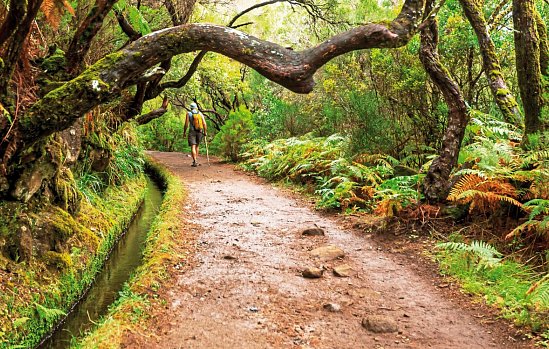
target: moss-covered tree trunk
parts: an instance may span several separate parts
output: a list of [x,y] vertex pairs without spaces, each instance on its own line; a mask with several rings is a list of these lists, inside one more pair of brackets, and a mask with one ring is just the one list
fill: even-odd
[[[424,195],[429,202],[440,202],[445,200],[448,194],[449,188],[449,180],[452,170],[457,163],[459,153],[461,144],[468,121],[468,116],[466,104],[462,93],[457,83],[450,77],[449,73],[440,60],[437,49],[438,41],[438,27],[436,19],[430,17],[421,30],[421,45],[419,54],[421,62],[431,79],[440,90],[449,109],[448,122],[439,155],[433,162],[428,171],[423,184]],[[426,13],[430,12],[429,8],[431,4],[427,4]]]
[[488,26],[483,13],[482,2],[474,0],[460,0],[461,5],[467,18],[473,29],[476,35],[479,45],[483,63],[483,70],[488,82],[490,89],[495,100],[506,121],[516,124],[520,124],[523,120],[518,105],[503,76],[501,67],[496,53],[496,49],[488,31]]
[[528,144],[528,136],[540,132],[543,127],[541,117],[541,113],[543,105],[543,100],[541,66],[540,37],[538,33],[538,26],[535,19],[536,8],[534,0],[512,0],[513,10],[514,36],[516,56],[516,65],[521,98],[524,110],[525,118],[525,127],[523,143]]

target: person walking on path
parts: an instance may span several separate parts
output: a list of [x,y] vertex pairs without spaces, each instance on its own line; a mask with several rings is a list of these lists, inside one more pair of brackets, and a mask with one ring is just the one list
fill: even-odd
[[198,110],[198,105],[194,102],[190,104],[190,111],[186,115],[184,130],[183,136],[185,137],[187,133],[187,129],[189,130],[188,139],[188,143],[191,148],[191,153],[193,160],[192,166],[194,167],[198,166],[197,160],[199,152],[199,145],[202,140],[207,134],[207,126],[204,115]]

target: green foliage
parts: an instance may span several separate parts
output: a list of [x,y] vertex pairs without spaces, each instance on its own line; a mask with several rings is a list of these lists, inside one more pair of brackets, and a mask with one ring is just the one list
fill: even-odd
[[518,236],[523,233],[532,233],[540,235],[546,238],[549,238],[549,200],[545,199],[534,199],[525,203],[523,206],[526,210],[530,212],[529,215],[528,220],[518,226],[507,235],[507,238],[511,238],[515,236]]
[[252,119],[253,118],[252,113],[243,106],[242,106],[236,111],[230,113],[228,119],[219,132],[212,141],[212,149],[216,149],[223,156],[234,162],[238,161],[240,158],[240,154],[243,145],[250,141],[254,131],[254,125]]
[[[117,2],[114,6],[116,10],[126,14],[126,16],[133,28],[143,35],[147,35],[152,31],[148,22],[142,14],[141,10],[129,3],[125,0],[122,0]],[[143,8],[146,9],[145,5]]]
[[437,245],[437,248],[450,251],[462,253],[465,259],[467,259],[469,263],[476,263],[479,268],[488,267],[492,267],[499,263],[500,263],[502,254],[498,251],[494,247],[483,241],[473,241],[469,244],[461,242],[451,242],[441,243]]
[[248,146],[242,157],[249,159],[242,165],[248,169],[253,170],[262,176],[272,180],[286,179],[312,187],[319,198],[317,206],[321,208],[335,208],[344,210],[371,209],[376,208],[379,214],[392,215],[399,210],[419,201],[421,197],[418,191],[423,175],[401,176],[393,177],[394,167],[400,163],[394,158],[382,155],[362,156],[353,161],[345,157],[349,147],[349,138],[336,134],[329,137],[315,137],[308,135],[298,138],[280,139],[268,144],[258,142]]
[[177,152],[191,151],[187,143],[187,139],[183,136],[183,132],[186,110],[178,110],[170,107],[168,111],[162,116],[144,125],[139,126],[138,129],[139,138],[144,148],[150,150]]
[[35,302],[34,304],[35,306],[36,311],[40,319],[47,323],[51,325],[52,324],[59,318],[66,315],[66,313],[61,310],[53,308],[47,308]]
[[90,202],[98,195],[100,194],[105,187],[105,184],[99,175],[95,173],[83,173],[76,181],[77,187],[80,193]]
[[535,273],[528,267],[508,259],[502,259],[500,254],[495,248],[481,241],[474,241],[470,244],[459,242],[452,242],[440,244],[436,257],[440,264],[442,272],[456,278],[466,292],[480,296],[489,304],[493,304],[501,309],[504,317],[514,320],[517,324],[529,326],[535,331],[546,331],[548,325],[544,315],[548,310],[546,277],[541,277]]

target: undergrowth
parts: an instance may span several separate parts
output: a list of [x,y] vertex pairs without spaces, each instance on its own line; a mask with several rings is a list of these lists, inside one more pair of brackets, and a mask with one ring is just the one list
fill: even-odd
[[380,214],[390,216],[413,203],[417,203],[421,196],[416,188],[424,175],[395,176],[395,167],[401,164],[398,160],[386,155],[360,155],[352,158],[346,155],[349,145],[349,139],[336,134],[326,138],[308,135],[297,138],[281,139],[268,144],[258,142],[249,144],[241,156],[246,160],[241,166],[246,169],[255,171],[261,176],[271,180],[285,179],[306,186],[310,186],[318,196],[317,204],[318,208],[334,208],[350,212],[355,211],[375,211]]
[[439,244],[436,258],[440,265],[442,273],[455,278],[465,291],[478,296],[485,300],[488,304],[496,306],[501,312],[504,317],[513,321],[518,325],[530,327],[532,331],[540,333],[548,330],[547,314],[549,310],[549,283],[529,266],[514,261],[510,258],[504,258],[493,246],[481,241],[473,241],[469,244],[461,242],[451,242]]

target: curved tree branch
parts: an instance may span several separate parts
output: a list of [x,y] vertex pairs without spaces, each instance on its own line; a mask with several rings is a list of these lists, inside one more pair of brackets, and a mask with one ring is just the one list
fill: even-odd
[[201,50],[217,52],[251,67],[269,79],[295,92],[302,93],[309,93],[314,87],[313,75],[323,64],[336,57],[351,51],[378,47],[393,48],[405,45],[416,32],[418,23],[423,13],[424,0],[407,0],[397,18],[388,24],[373,23],[358,27],[337,35],[317,46],[300,52],[287,49],[279,45],[265,41],[230,28],[207,24],[189,24],[157,31],[141,38],[118,52],[109,55],[97,62],[78,77],[49,93],[36,103],[20,122],[22,142],[29,143],[34,142],[60,130],[67,128],[72,122],[95,106],[108,102],[120,94],[122,90],[137,83],[147,69],[178,54]]
[[136,118],[136,122],[140,125],[146,124],[152,120],[157,118],[163,115],[167,112],[167,109],[169,101],[166,95],[163,99],[163,103],[162,103],[161,107],[148,113],[141,115],[140,116]]
[[189,68],[187,72],[182,78],[177,81],[169,81],[161,84],[160,89],[164,90],[168,88],[179,88],[185,86],[196,71],[200,63],[207,53],[207,51],[200,51],[194,59]]
[[[185,75],[177,81],[170,81],[160,84],[160,79],[155,82],[148,84],[145,95],[144,94],[140,100],[134,99],[131,106],[125,116],[126,120],[130,119],[139,114],[141,110],[141,105],[147,100],[153,99],[160,95],[166,88],[180,88],[186,85],[198,69],[199,65],[208,51],[201,51],[194,59]],[[307,6],[306,2],[291,0],[270,0],[252,6],[244,10],[235,16],[229,23],[228,27],[235,29],[241,27],[252,24],[252,22],[243,23],[235,26],[234,24],[238,18],[253,10],[279,2],[288,2],[292,4],[299,4],[302,6]],[[177,12],[172,0],[164,0],[164,4],[168,11],[174,25],[181,22],[180,17],[187,21],[189,20],[191,14],[192,6],[194,6],[195,0],[187,0],[186,10],[184,14],[180,16]],[[169,68],[163,67],[167,71]],[[163,61],[162,65],[166,64]]]

